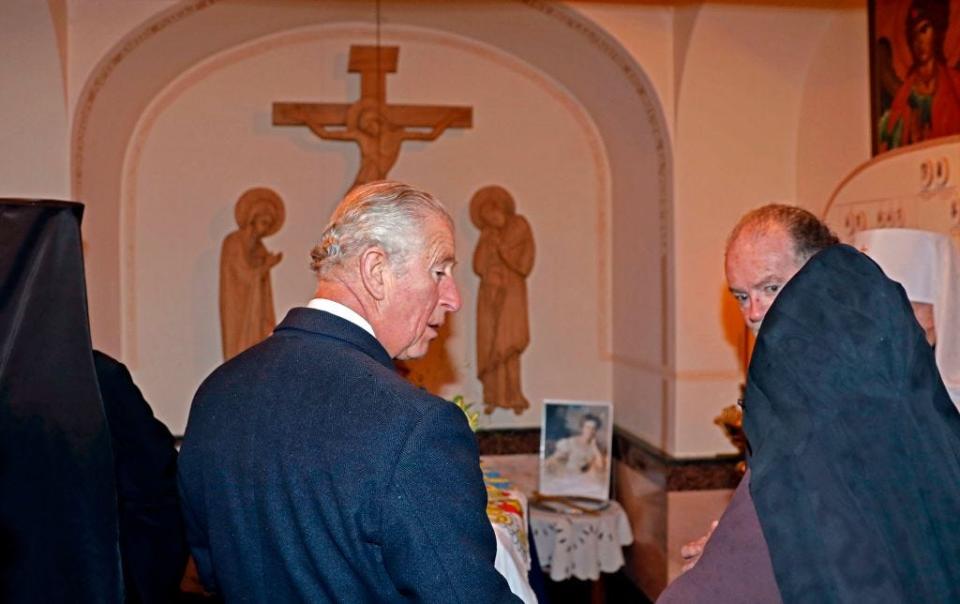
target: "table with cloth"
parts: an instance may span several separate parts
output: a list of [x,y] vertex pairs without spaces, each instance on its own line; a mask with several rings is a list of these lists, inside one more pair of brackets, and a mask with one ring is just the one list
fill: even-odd
[[[625,563],[622,547],[633,542],[632,529],[626,513],[618,502],[611,500],[608,506],[594,513],[572,513],[554,512],[535,506],[527,507],[531,533],[540,566],[551,580],[560,581],[571,578],[596,581],[605,573],[615,572]],[[537,455],[500,455],[484,457],[483,466],[489,470],[494,469],[510,479],[511,488],[523,495],[536,493],[539,479],[539,461]]]
[[633,539],[630,523],[622,507],[615,501],[610,501],[608,507],[595,512],[557,512],[531,507],[531,525],[538,552],[539,563],[553,581],[560,581],[570,578],[585,580],[598,580],[601,572],[614,573],[624,565],[623,547],[632,543]]

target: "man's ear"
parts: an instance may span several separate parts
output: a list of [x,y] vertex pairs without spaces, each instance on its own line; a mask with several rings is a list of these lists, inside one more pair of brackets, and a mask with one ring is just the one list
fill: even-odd
[[374,300],[382,301],[386,296],[389,277],[391,276],[388,257],[385,251],[377,246],[371,246],[362,252],[359,257],[360,278],[365,289]]

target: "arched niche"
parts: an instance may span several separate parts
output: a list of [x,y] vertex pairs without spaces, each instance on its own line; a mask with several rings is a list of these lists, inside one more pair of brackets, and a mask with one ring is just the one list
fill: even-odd
[[[656,93],[641,68],[615,40],[573,10],[551,3],[535,2],[429,3],[384,2],[380,8],[381,23],[440,31],[476,40],[520,59],[564,87],[588,113],[602,141],[609,166],[611,315],[604,318],[611,335],[606,354],[613,365],[615,397],[631,404],[649,404],[660,410],[665,405],[664,367],[670,364],[668,353],[672,327],[668,282],[672,226],[672,164],[667,129]],[[76,106],[71,147],[71,194],[91,206],[85,227],[89,241],[88,278],[98,286],[90,292],[92,325],[102,348],[119,352],[121,338],[119,237],[124,163],[129,155],[132,137],[151,102],[178,76],[204,60],[249,41],[314,24],[354,23],[373,24],[376,17],[372,4],[352,2],[235,2],[228,0],[195,0],[166,9],[128,34],[104,56],[87,81]],[[617,379],[618,367],[624,369],[622,381]]]

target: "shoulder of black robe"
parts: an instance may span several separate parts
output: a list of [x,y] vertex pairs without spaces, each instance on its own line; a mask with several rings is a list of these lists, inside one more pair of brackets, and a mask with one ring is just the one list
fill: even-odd
[[118,544],[117,507],[110,439],[95,375],[89,331],[80,232],[81,203],[0,199],[0,600],[4,602],[119,602],[123,598]]
[[939,377],[934,357],[901,286],[885,277],[876,264],[849,246],[839,245],[820,252],[787,284],[765,317],[752,358],[745,398],[744,427],[752,449],[750,488],[784,602],[960,602],[960,417]]

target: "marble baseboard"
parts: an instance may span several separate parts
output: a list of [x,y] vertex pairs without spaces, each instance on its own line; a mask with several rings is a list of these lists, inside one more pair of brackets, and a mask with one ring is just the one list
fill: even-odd
[[613,457],[653,481],[662,485],[666,491],[710,490],[715,489],[734,489],[742,476],[737,466],[742,459],[740,455],[721,455],[705,458],[675,458],[654,447],[642,439],[619,427],[615,427],[613,441]]
[[[736,488],[741,476],[736,464],[743,459],[735,454],[693,459],[672,457],[625,430],[615,426],[613,441],[613,458],[640,473],[667,491],[680,491],[726,489]],[[538,454],[540,445],[540,428],[521,428],[513,429],[480,430],[476,434],[481,455],[499,455]]]
[[538,454],[540,446],[540,428],[512,428],[508,429],[478,430],[475,434],[477,438],[480,455],[503,455]]

